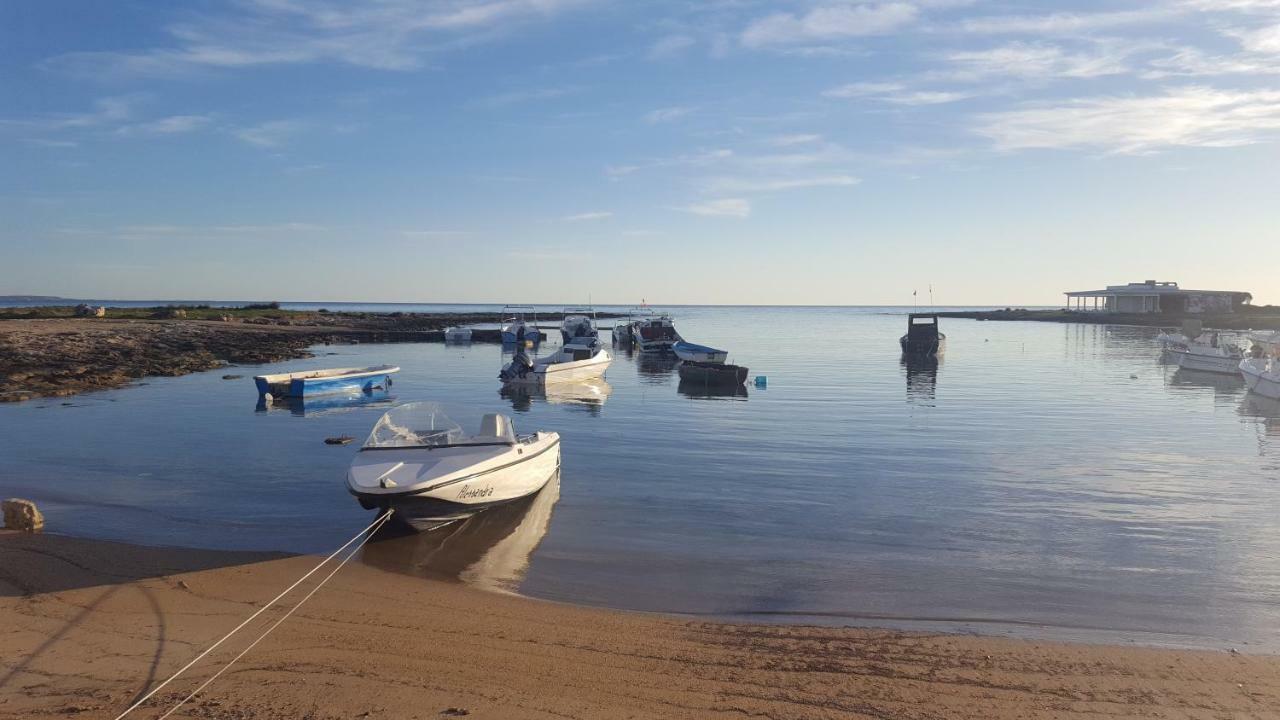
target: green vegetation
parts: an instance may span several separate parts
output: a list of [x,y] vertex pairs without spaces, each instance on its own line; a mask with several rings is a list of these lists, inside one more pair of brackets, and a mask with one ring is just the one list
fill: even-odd
[[[246,306],[242,308],[228,307],[214,307],[206,305],[176,305],[120,308],[107,306],[105,319],[151,319],[171,317],[179,310],[183,311],[186,319],[205,320],[221,320],[228,317],[239,320],[256,318],[287,319],[308,317],[314,315],[313,311],[280,309],[278,303]],[[71,318],[76,317],[74,306],[38,306],[32,307],[8,308],[0,311],[0,320]],[[83,318],[90,321],[96,318]]]

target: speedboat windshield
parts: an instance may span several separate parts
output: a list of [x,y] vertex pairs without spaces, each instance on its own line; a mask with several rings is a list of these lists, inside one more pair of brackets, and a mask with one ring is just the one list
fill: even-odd
[[460,426],[449,418],[437,402],[416,402],[402,405],[387,411],[375,425],[363,447],[368,448],[445,446],[462,443],[467,439]]

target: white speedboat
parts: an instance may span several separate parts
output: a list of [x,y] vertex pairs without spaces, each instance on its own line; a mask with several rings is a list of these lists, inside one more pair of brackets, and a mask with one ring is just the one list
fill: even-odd
[[1239,364],[1238,368],[1244,379],[1249,390],[1264,397],[1280,400],[1280,359],[1256,358],[1243,359]]
[[1239,372],[1239,367],[1244,355],[1238,344],[1215,333],[1207,333],[1207,342],[1196,341],[1183,348],[1170,348],[1169,352],[1176,360],[1179,366],[1184,369],[1235,375]]
[[1184,348],[1194,341],[1179,332],[1171,330],[1163,330],[1156,336],[1156,340],[1160,345],[1162,349],[1173,349]]
[[631,323],[631,333],[634,343],[642,353],[669,353],[676,342],[682,341],[681,337],[674,327],[671,317],[666,312],[638,319]]
[[447,327],[444,332],[444,339],[446,343],[464,343],[471,342],[472,338],[472,329],[463,327]]
[[1249,334],[1249,339],[1264,356],[1273,358],[1280,357],[1280,331],[1256,331]]
[[727,351],[717,349],[680,340],[672,344],[672,350],[677,357],[683,361],[721,364],[727,361]]
[[562,382],[572,382],[602,377],[612,361],[611,355],[598,343],[586,344],[566,344],[554,353],[541,358],[533,359],[519,347],[514,357],[499,373],[499,379],[509,385],[544,385]]
[[529,341],[536,345],[541,341],[541,333],[537,326],[537,320],[535,308],[525,305],[508,305],[503,308],[501,323],[501,340],[504,345],[519,344]]
[[560,467],[560,436],[554,432],[538,432],[527,435],[517,435],[509,418],[499,414],[484,415],[477,435],[466,435],[435,403],[419,402],[400,406],[384,413],[351,464],[347,478],[348,489],[366,509],[395,510],[394,516],[419,530],[430,530],[471,516],[489,507],[528,496],[540,490]]
[[599,333],[595,320],[595,309],[587,307],[570,307],[564,309],[564,316],[561,329],[562,340],[565,345],[572,344],[591,344],[597,342],[599,338]]

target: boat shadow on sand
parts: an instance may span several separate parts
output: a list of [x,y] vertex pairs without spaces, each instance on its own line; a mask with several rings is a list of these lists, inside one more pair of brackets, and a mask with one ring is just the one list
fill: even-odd
[[388,523],[361,551],[361,560],[371,566],[397,573],[439,580],[459,581],[489,590],[514,593],[525,577],[532,555],[546,534],[560,491],[560,476],[558,471],[539,492],[527,498],[493,507],[464,520],[426,532],[415,532],[397,523]]

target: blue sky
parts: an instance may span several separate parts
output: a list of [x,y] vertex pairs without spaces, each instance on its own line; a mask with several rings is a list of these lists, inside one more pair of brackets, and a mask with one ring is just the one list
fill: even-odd
[[616,0],[85,2],[16,1],[0,4],[0,167],[0,292],[120,298],[242,298],[304,300],[677,303],[906,304],[931,284],[939,304],[1056,304],[1062,291],[1153,278],[1194,286],[1250,289],[1258,302],[1280,303],[1280,200],[1280,0],[1173,0],[1051,3],[984,0],[623,2]]

